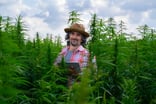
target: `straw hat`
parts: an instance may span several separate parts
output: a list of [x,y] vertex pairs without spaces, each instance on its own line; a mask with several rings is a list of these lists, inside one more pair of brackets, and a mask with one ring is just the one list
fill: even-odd
[[65,28],[64,30],[66,33],[73,32],[78,32],[85,36],[85,37],[89,37],[89,35],[86,31],[85,33],[85,29],[83,25],[82,24],[74,23],[76,24],[72,24],[69,28]]

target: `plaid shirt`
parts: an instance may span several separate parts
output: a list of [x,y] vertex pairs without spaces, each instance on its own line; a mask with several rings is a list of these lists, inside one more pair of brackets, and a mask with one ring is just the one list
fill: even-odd
[[[81,69],[87,66],[88,64],[89,57],[89,53],[83,46],[79,46],[72,54],[70,60],[70,62],[78,62],[81,68]],[[54,64],[56,65],[61,62],[62,58],[64,57],[65,58],[69,50],[69,49],[68,45],[67,47],[63,48],[61,52],[60,51],[59,55],[56,60]]]

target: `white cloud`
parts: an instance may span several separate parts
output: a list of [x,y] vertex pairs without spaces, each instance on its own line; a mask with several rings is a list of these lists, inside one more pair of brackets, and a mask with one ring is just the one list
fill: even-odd
[[14,18],[18,16],[20,14],[23,16],[25,23],[29,29],[29,33],[31,38],[34,38],[37,31],[43,36],[40,37],[45,37],[47,33],[51,33],[55,35],[59,35],[64,39],[65,34],[64,29],[67,25],[67,22],[69,14],[68,13],[73,10],[78,10],[79,14],[83,14],[79,17],[84,21],[80,22],[83,23],[87,29],[87,31],[89,30],[88,23],[89,25],[89,21],[91,18],[91,13],[96,13],[98,17],[105,19],[112,17],[117,21],[117,24],[121,19],[125,22],[129,32],[136,32],[136,28],[137,26],[146,24],[153,27],[156,27],[155,22],[156,24],[155,16],[156,18],[156,7],[155,9],[156,1],[154,0],[150,0],[150,2],[146,0],[125,0],[121,2],[118,0],[66,0],[16,0],[0,0],[0,14],[3,16],[9,16]]
[[94,0],[90,0],[91,2],[92,7],[97,8],[101,8],[109,6],[108,5],[108,0],[95,0],[97,1]]
[[0,5],[10,4],[9,3],[11,4],[19,1],[20,0],[0,0]]
[[85,10],[87,11],[83,11],[83,13],[80,18],[81,18],[82,21],[81,22],[84,26],[86,31],[89,32],[89,24],[91,17],[91,13],[94,13],[89,10]]
[[99,10],[103,10],[104,11],[108,6],[108,0],[96,0],[96,3],[95,0],[90,0],[91,2],[92,10],[96,13],[100,12],[99,11]]
[[30,38],[34,38],[36,33],[39,32],[40,35],[41,33],[41,37],[44,38],[45,38],[47,33],[52,33],[52,31],[48,24],[44,22],[44,20],[40,18],[36,17],[24,17],[23,20],[24,20],[26,25],[27,25],[29,31],[28,32],[28,36],[29,34]]

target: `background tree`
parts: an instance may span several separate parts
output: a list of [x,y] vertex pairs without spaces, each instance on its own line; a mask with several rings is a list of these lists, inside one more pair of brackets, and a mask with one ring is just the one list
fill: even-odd
[[80,23],[78,22],[82,21],[79,16],[82,14],[80,14],[75,10],[74,10],[70,12],[69,11],[69,15],[68,24],[71,25],[75,23]]
[[120,39],[127,39],[125,38],[126,36],[125,30],[127,30],[127,29],[124,21],[121,20],[118,26],[119,26],[119,31],[116,33],[119,35]]
[[148,25],[146,23],[145,25],[139,26],[137,29],[143,37],[144,38],[145,38],[149,35],[150,29]]

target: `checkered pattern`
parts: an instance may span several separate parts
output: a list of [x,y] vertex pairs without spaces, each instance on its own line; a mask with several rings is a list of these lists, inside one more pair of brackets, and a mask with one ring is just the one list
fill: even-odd
[[[81,68],[81,69],[87,66],[89,58],[89,53],[84,47],[80,46],[73,52],[73,53],[71,57],[70,62],[78,62]],[[64,47],[66,48],[63,48],[56,60],[55,63],[56,64],[60,63],[63,57],[66,57],[67,53],[69,49],[69,47]]]

